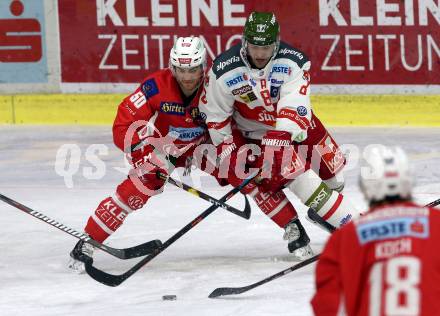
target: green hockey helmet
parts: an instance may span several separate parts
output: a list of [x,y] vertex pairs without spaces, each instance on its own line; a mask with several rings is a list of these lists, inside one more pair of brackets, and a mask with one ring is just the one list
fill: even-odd
[[278,23],[274,14],[270,12],[257,12],[253,11],[250,15],[246,21],[244,29],[244,39],[248,42],[252,44],[260,46],[264,46],[269,45],[274,43],[278,43],[279,39],[279,32],[280,28]]

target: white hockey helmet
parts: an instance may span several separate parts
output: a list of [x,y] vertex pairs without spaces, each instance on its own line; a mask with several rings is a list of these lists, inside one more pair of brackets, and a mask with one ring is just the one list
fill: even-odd
[[180,37],[178,38],[170,52],[169,66],[173,71],[173,66],[181,68],[192,68],[201,65],[205,71],[207,60],[206,55],[207,55],[205,47],[202,40],[198,37],[190,36],[192,37]]
[[371,203],[393,198],[408,199],[411,197],[412,185],[412,177],[410,168],[408,158],[404,151],[399,147],[387,147],[383,145],[375,144],[366,147],[363,155],[364,159],[361,165],[360,183],[361,189],[366,199]]

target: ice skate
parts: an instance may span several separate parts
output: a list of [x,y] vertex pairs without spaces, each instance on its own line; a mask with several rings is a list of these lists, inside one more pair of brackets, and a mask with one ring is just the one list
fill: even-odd
[[93,263],[93,255],[95,247],[90,244],[86,243],[82,240],[79,240],[78,242],[70,253],[70,260],[68,264],[69,269],[78,274],[82,274],[85,273],[85,266],[84,262],[91,260]]
[[284,234],[283,239],[289,241],[288,246],[289,252],[291,252],[293,256],[293,260],[298,261],[302,261],[311,257],[314,255],[313,251],[309,245],[310,239],[307,234],[305,230],[299,220],[300,219],[295,219],[286,225]]

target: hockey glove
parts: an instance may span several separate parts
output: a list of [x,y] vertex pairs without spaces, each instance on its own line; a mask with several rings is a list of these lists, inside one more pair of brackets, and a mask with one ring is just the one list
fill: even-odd
[[271,130],[272,131],[267,131],[261,142],[262,154],[259,158],[257,165],[262,169],[261,176],[263,179],[262,184],[267,190],[271,190],[275,192],[280,189],[290,181],[296,178],[300,173],[304,172],[304,163],[297,153],[297,148],[292,142],[290,133],[285,131]]
[[159,176],[159,173],[168,176],[172,171],[177,157],[181,156],[184,151],[181,151],[174,143],[178,135],[170,133],[164,137],[157,137],[151,136],[144,139],[141,143],[134,147],[135,148],[127,157],[129,162],[133,166],[137,176],[146,187],[151,190],[162,190],[166,180]]
[[[251,170],[256,164],[256,156],[260,154],[260,151],[257,145],[250,144],[246,144],[244,139],[238,131],[234,131],[232,135],[217,147],[217,167],[213,175],[217,178],[218,182],[222,185],[230,184],[233,186],[238,186],[247,176],[248,178],[250,172],[253,172],[257,170]],[[251,182],[249,185],[242,189],[243,194],[247,194],[250,189],[256,186]]]

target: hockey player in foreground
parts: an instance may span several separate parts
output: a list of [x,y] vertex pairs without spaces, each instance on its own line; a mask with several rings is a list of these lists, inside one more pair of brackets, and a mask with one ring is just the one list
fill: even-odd
[[[113,127],[113,137],[115,145],[128,155],[129,160],[133,167],[128,178],[117,187],[114,195],[103,200],[86,224],[85,231],[91,238],[101,243],[105,240],[120,227],[127,215],[145,205],[150,197],[162,192],[165,180],[157,177],[157,172],[167,175],[171,173],[174,167],[186,167],[196,145],[206,141],[207,132],[199,117],[198,103],[206,65],[206,50],[201,40],[197,37],[179,37],[174,45],[170,53],[169,69],[160,70],[147,77],[137,89],[120,103]],[[94,248],[90,244],[79,241],[70,254],[71,260],[68,267],[81,273],[84,269],[84,255],[92,257]]]
[[[244,191],[252,196],[256,203],[267,216],[279,226],[285,229],[284,239],[288,240],[288,248],[295,258],[301,260],[314,255],[309,244],[310,240],[299,219],[296,210],[281,189],[286,188],[293,192],[306,206],[313,209],[323,219],[336,228],[360,215],[340,193],[344,185],[341,171],[345,163],[345,159],[337,144],[313,112],[310,103],[310,62],[304,53],[279,40],[279,25],[273,13],[253,12],[246,21],[242,43],[234,46],[217,57],[209,72],[201,98],[200,108],[206,121],[213,144],[218,148],[217,154],[220,159],[218,177],[236,187],[244,177],[243,172],[250,168],[264,168],[261,175],[264,179],[261,185],[250,184]],[[251,144],[259,145],[252,151]]]
[[440,290],[438,283],[440,276],[440,253],[436,250],[440,236],[440,214],[438,210],[418,205],[411,201],[412,179],[407,157],[399,147],[370,146],[365,156],[368,167],[361,170],[360,183],[361,189],[370,205],[370,211],[365,215],[333,233],[320,257],[316,269],[316,293],[311,303],[316,315],[340,315],[340,311],[345,311],[344,315],[440,315]]

